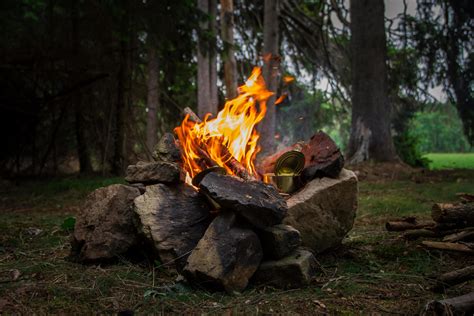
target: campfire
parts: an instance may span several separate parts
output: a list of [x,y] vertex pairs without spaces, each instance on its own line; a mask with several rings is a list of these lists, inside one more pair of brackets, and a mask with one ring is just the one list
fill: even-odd
[[87,199],[77,220],[72,243],[72,258],[81,262],[94,262],[113,259],[137,249],[149,249],[148,254],[157,256],[164,266],[174,268],[193,284],[214,289],[222,289],[229,292],[242,291],[250,282],[284,288],[292,288],[309,284],[316,272],[315,255],[338,246],[352,227],[357,206],[357,179],[351,171],[343,169],[344,159],[338,147],[326,133],[318,132],[307,141],[302,141],[257,161],[259,135],[256,127],[265,117],[267,101],[274,93],[267,90],[260,68],[255,68],[235,99],[227,101],[221,111],[214,118],[209,114],[201,119],[190,109],[186,107],[183,121],[174,131],[177,139],[170,133],[165,134],[156,146],[152,162],[141,162],[128,167],[125,179],[130,185],[114,185],[96,190]]

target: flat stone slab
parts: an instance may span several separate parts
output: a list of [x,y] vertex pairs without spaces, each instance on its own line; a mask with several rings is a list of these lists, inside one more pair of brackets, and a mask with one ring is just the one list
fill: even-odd
[[130,183],[156,184],[159,183],[178,183],[180,178],[180,169],[178,164],[169,162],[160,161],[158,162],[140,162],[134,165],[129,165],[127,168],[125,180]]
[[358,181],[356,175],[351,171],[343,168],[337,178],[321,178],[315,179],[310,182],[302,189],[287,200],[289,209],[286,217],[283,222],[288,225],[292,226],[300,232],[302,239],[302,245],[309,248],[315,253],[319,253],[326,250],[340,245],[343,239],[352,228],[354,221],[358,204]]
[[288,256],[278,260],[270,261],[266,261],[261,264],[254,276],[254,280],[257,284],[273,286],[279,288],[297,288],[305,286],[309,284],[316,273],[316,261],[314,256],[309,250],[299,249]]
[[138,232],[135,225],[138,220],[138,216],[133,212],[133,202],[136,197],[140,195],[139,189],[130,186],[118,184],[114,184],[107,187],[100,188],[92,192],[86,199],[77,217],[71,245],[72,245],[71,258],[81,262],[86,262],[107,261],[125,253],[139,241]]
[[279,224],[281,223],[287,211],[287,205],[285,200],[281,197],[276,188],[268,184],[258,181],[244,181],[237,177],[215,173],[210,173],[202,179],[199,185],[200,189],[220,205],[224,209],[231,210],[248,221],[252,225],[261,229]]

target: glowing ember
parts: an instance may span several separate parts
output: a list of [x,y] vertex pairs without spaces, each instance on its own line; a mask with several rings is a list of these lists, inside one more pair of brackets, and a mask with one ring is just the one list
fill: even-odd
[[259,149],[258,143],[259,135],[254,127],[264,118],[266,111],[266,102],[273,93],[267,90],[260,68],[256,67],[244,85],[239,88],[239,95],[234,99],[227,101],[224,107],[215,118],[211,118],[209,113],[202,122],[192,122],[187,114],[180,127],[174,128],[182,147],[183,167],[186,173],[186,183],[190,184],[193,177],[200,172],[212,166],[214,163],[226,169],[229,174],[236,174],[231,165],[231,157],[235,158],[251,175],[257,176],[254,165],[254,161]]

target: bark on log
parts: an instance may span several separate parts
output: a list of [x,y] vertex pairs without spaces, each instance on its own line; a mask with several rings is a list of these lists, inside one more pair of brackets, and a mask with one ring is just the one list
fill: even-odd
[[403,218],[398,220],[392,221],[387,222],[385,226],[387,231],[402,231],[427,228],[436,226],[435,225],[435,223],[431,221],[420,222],[414,217],[406,217],[408,218]]
[[474,227],[470,227],[455,233],[447,235],[443,238],[443,242],[451,242],[466,241],[470,241],[474,239]]
[[435,237],[437,236],[435,232],[431,230],[427,229],[417,229],[413,230],[409,230],[402,234],[402,238],[409,240],[414,240],[423,237]]
[[460,225],[469,226],[474,225],[474,203],[458,203],[454,204],[446,203],[437,203],[433,205],[431,214],[433,219],[437,222],[442,223],[456,223]]
[[426,304],[426,305],[421,315],[468,315],[474,312],[474,292],[472,292],[467,294],[460,296],[437,301],[438,300],[434,300]]
[[423,241],[422,244],[427,247],[432,249],[445,250],[451,251],[462,252],[470,254],[474,254],[474,249],[468,245],[467,244],[455,243],[445,242],[427,241]]
[[433,289],[436,291],[442,290],[445,288],[464,282],[474,279],[474,265],[470,266],[443,274],[437,278],[437,282]]

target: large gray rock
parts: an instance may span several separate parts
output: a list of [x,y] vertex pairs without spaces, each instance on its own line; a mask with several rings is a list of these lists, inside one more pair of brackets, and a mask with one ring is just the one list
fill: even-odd
[[141,194],[138,189],[133,187],[119,184],[108,186],[94,191],[88,196],[77,217],[72,240],[72,248],[71,257],[81,262],[92,262],[104,260],[109,260],[125,253],[138,242],[138,234],[135,225],[138,220],[137,216],[133,210],[133,200]]
[[170,133],[165,133],[157,144],[154,148],[153,155],[152,153],[153,157],[156,161],[177,162],[181,161],[181,155],[180,150],[176,143],[174,136]]
[[190,279],[202,286],[215,289],[224,289],[228,292],[242,291],[247,285],[249,280],[257,269],[263,256],[260,242],[256,234],[251,230],[242,228],[234,227],[236,217],[234,213],[225,211],[211,223],[205,234],[191,254],[188,258],[184,271],[185,275]]
[[287,211],[287,205],[285,200],[281,197],[276,188],[268,184],[258,181],[243,181],[242,179],[232,176],[219,174],[214,172],[206,175],[199,184],[200,189],[217,203],[224,209],[231,210],[244,218],[251,224],[256,227],[261,229],[279,224],[281,223]]
[[135,211],[139,216],[141,224],[140,228],[143,233],[154,246],[157,251],[161,261],[171,267],[177,266],[178,270],[182,268],[187,258],[198,242],[204,234],[211,220],[208,209],[208,205],[201,195],[188,185],[182,184],[171,186],[160,184],[147,186],[145,193],[135,199]]
[[270,285],[279,288],[298,288],[309,284],[311,280],[316,274],[316,260],[311,252],[303,249],[299,249],[286,257],[278,260],[270,261],[266,261],[261,264],[254,276],[254,280],[257,284],[266,285]]
[[146,184],[167,183],[178,183],[180,178],[180,169],[178,164],[169,162],[160,161],[158,162],[140,162],[135,165],[129,165],[127,168],[125,180],[130,183],[142,183]]
[[289,209],[286,217],[284,223],[294,227],[301,233],[302,241],[303,246],[310,247],[316,254],[339,245],[348,232],[352,229],[356,213],[358,202],[357,198],[358,194],[358,183],[356,175],[351,171],[343,169],[337,178],[327,178],[315,179],[307,184],[303,189],[295,194],[287,201]]

